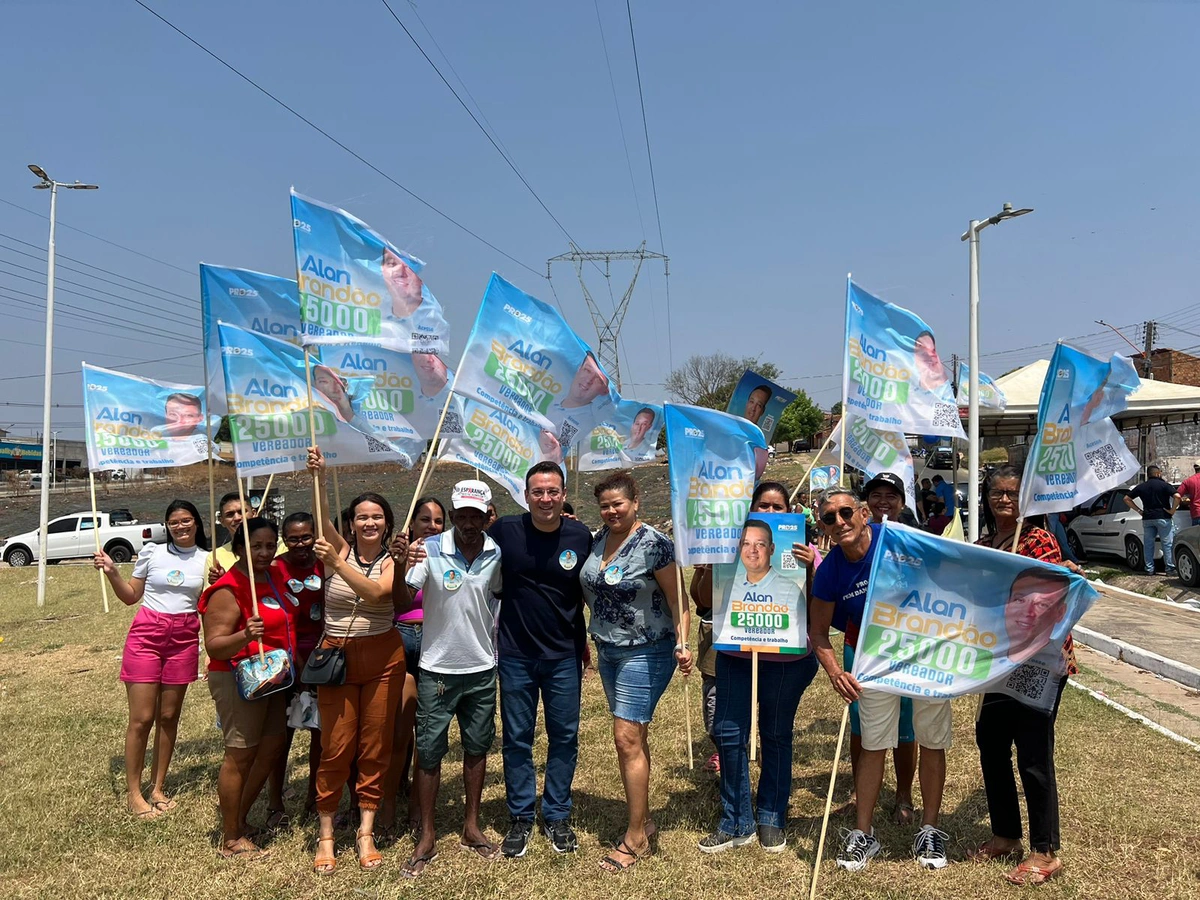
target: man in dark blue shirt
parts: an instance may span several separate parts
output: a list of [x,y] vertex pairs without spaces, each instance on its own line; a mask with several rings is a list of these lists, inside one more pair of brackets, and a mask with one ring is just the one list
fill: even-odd
[[585,526],[562,515],[566,483],[561,467],[546,460],[531,467],[526,476],[525,497],[530,513],[500,518],[488,532],[500,549],[503,577],[497,639],[506,798],[512,824],[501,849],[507,858],[524,856],[534,824],[537,782],[533,750],[539,693],[542,700],[548,746],[542,805],[542,826],[555,852],[574,852],[578,841],[569,823],[572,782],[577,762],[582,670],[586,641],[579,573],[591,550],[591,534]]
[[[1176,572],[1173,550],[1174,534],[1174,514],[1178,507],[1181,498],[1176,489],[1161,477],[1161,470],[1158,466],[1152,465],[1147,468],[1147,480],[1133,488],[1123,501],[1128,508],[1141,513],[1143,530],[1143,557],[1146,574],[1154,574],[1156,538],[1161,541],[1165,569],[1167,576],[1174,576]],[[1140,501],[1141,509],[1134,503]]]

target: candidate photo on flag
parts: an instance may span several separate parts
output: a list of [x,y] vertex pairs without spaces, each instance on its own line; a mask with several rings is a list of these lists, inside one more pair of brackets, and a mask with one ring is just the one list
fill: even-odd
[[343,210],[291,191],[294,244],[301,311],[301,334],[304,345],[359,341],[406,352],[425,351],[442,354],[449,351],[449,330],[441,306],[422,278],[423,261],[393,245],[364,222]]

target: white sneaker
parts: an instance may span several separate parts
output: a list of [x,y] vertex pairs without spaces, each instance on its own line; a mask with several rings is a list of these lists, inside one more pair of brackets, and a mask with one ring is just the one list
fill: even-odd
[[931,825],[924,825],[919,830],[914,838],[912,851],[920,866],[931,869],[940,869],[948,866],[948,860],[945,845],[948,835],[944,832]]
[[881,851],[882,846],[873,833],[868,834],[859,829],[849,831],[843,830],[845,841],[844,845],[836,860],[837,867],[854,872],[862,871],[866,866],[869,860]]

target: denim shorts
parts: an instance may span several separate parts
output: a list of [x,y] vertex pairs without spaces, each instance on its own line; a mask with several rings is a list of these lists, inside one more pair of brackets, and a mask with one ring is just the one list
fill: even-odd
[[618,646],[597,641],[598,670],[605,692],[610,712],[614,717],[642,724],[651,722],[656,705],[669,683],[676,669],[673,638],[663,641],[633,646]]
[[419,668],[422,639],[422,623],[399,623],[395,626],[402,638],[405,652],[406,672],[412,675],[415,679],[419,679]]

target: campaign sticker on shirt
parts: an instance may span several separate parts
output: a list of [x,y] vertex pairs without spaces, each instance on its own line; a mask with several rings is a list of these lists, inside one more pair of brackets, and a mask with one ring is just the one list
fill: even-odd
[[613,564],[604,570],[604,581],[609,585],[616,585],[620,583],[623,577],[623,572],[620,566]]
[[285,592],[286,599],[295,607],[299,607],[299,600],[293,593],[289,592]]
[[282,608],[279,602],[275,597],[267,596],[260,597],[260,603],[268,608],[278,610]]
[[297,593],[304,589],[305,585],[303,581],[293,578],[287,580],[287,585],[290,590]]
[[560,566],[565,570],[570,571],[574,569],[577,563],[577,554],[573,551],[568,549],[563,551],[559,557]]
[[443,576],[443,585],[446,590],[455,591],[461,587],[463,582],[463,577],[461,573],[453,569],[448,569]]
[[184,582],[184,575],[182,571],[177,569],[173,569],[167,572],[166,578],[167,584],[171,586],[181,586]]
[[322,585],[322,578],[318,574],[314,573],[304,579],[303,586],[311,590],[318,590]]
[[310,619],[313,621],[320,621],[322,617],[322,605],[319,603],[314,603],[311,607],[309,613]]

